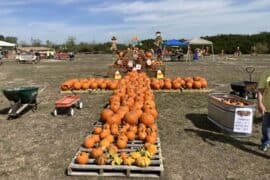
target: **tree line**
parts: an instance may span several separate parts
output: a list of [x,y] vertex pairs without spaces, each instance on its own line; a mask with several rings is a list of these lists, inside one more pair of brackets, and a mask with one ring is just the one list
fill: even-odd
[[[219,54],[223,49],[225,53],[229,54],[233,54],[238,46],[239,46],[242,53],[246,54],[251,53],[255,48],[257,53],[270,53],[270,32],[262,32],[260,33],[251,35],[229,34],[224,34],[212,36],[206,36],[202,38],[212,41],[214,44],[214,50],[215,54]],[[88,52],[105,53],[110,53],[111,42],[100,43],[90,42],[84,42],[76,43],[75,37],[70,37],[62,44],[55,44],[48,40],[44,42],[38,39],[31,39],[31,45],[24,42],[20,42],[19,44],[25,46],[44,46],[56,49],[58,51],[68,51],[84,53]],[[155,49],[154,43],[154,39],[145,39],[140,42],[138,46],[143,49],[147,50],[151,49]],[[12,43],[17,43],[17,37],[7,36],[0,35],[0,39]],[[131,44],[118,44],[118,49],[121,50],[131,47]],[[183,47],[184,51],[188,48]]]

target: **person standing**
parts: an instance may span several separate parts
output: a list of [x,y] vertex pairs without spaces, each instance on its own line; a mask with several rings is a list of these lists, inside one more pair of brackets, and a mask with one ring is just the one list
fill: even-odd
[[268,71],[270,70],[266,71],[261,75],[258,86],[258,95],[257,99],[258,103],[258,109],[260,113],[261,113],[263,117],[262,128],[262,133],[261,144],[259,147],[263,152],[267,151],[270,146],[270,71]]

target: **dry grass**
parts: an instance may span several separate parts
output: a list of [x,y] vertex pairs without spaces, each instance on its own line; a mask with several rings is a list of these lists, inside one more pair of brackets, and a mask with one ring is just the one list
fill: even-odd
[[[54,107],[54,101],[63,95],[59,94],[58,87],[61,82],[69,78],[80,78],[98,75],[106,75],[107,67],[111,62],[111,55],[91,55],[87,56],[79,56],[75,62],[42,62],[36,65],[24,64],[18,65],[12,61],[0,66],[0,88],[24,85],[39,85],[43,90],[39,95],[39,110],[35,113],[29,112],[16,120],[8,121],[5,114],[1,110],[0,121],[0,179],[104,179],[102,178],[78,177],[66,176],[65,171],[67,167],[86,134],[93,128],[92,124],[98,119],[101,108],[106,104],[109,94],[82,95],[85,107],[82,111],[77,110],[74,117],[61,116],[52,117],[50,113]],[[261,121],[259,117],[254,123],[253,134],[250,138],[234,138],[223,134],[207,120],[207,94],[183,94],[171,93],[162,94],[158,93],[156,97],[159,113],[158,123],[164,160],[165,172],[163,179],[241,179],[270,179],[270,173],[269,160],[270,154],[260,152],[257,147],[260,137]],[[168,67],[168,76],[182,75],[186,76],[199,75],[206,76],[210,83],[210,87],[220,91],[226,92],[230,91],[229,82],[249,79],[243,69],[250,65],[257,67],[253,78],[257,80],[260,73],[269,67],[270,56],[261,56],[255,57],[245,56],[237,60],[226,61],[222,60],[186,63],[178,62],[167,63]],[[5,109],[10,105],[3,95],[0,98],[0,109]],[[107,179],[120,179],[118,178],[103,178]]]

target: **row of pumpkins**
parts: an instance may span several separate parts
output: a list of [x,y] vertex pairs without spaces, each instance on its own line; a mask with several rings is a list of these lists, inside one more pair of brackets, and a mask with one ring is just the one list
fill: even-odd
[[173,79],[168,78],[160,79],[152,78],[151,81],[151,88],[155,90],[164,89],[202,89],[207,87],[208,85],[208,83],[206,79],[202,77],[198,76],[194,76],[196,77],[182,77],[184,78],[179,77],[171,78]]
[[71,79],[65,82],[60,85],[60,89],[63,91],[70,90],[80,90],[97,89],[103,89],[114,90],[118,88],[118,80],[107,79],[103,78],[91,78],[87,79],[79,79],[81,80],[75,79]]
[[[202,89],[207,87],[208,83],[206,79],[202,77],[198,76],[194,77],[188,77],[180,78],[182,77],[168,78],[160,79],[152,78],[150,82],[150,87],[155,90],[164,89],[182,89],[180,88],[188,89]],[[118,80],[114,80],[102,78],[91,78],[87,79],[71,79],[61,84],[60,88],[62,91],[71,90],[80,90],[97,89],[101,89],[116,90],[120,84]]]
[[[131,71],[124,78],[118,81],[118,87],[109,98],[109,106],[101,111],[101,115],[100,117],[103,123],[102,126],[95,127],[91,135],[87,136],[84,140],[83,144],[85,148],[90,149],[90,153],[84,152],[79,153],[76,158],[76,162],[79,164],[87,164],[90,157],[91,158],[95,159],[95,163],[99,165],[111,164],[114,165],[136,165],[142,167],[148,167],[151,163],[151,157],[155,155],[158,151],[158,147],[156,145],[158,128],[156,122],[158,114],[156,107],[154,95],[150,85],[151,81],[145,73],[139,73],[136,71]],[[141,140],[145,145],[133,152],[125,152],[125,149],[128,148],[128,141],[132,141],[135,140]],[[119,149],[123,149],[120,154]]]

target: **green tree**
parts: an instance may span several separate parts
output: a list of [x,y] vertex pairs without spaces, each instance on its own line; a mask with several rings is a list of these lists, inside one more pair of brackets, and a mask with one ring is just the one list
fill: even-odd
[[2,35],[0,35],[0,40],[4,41],[5,39],[6,38]]
[[72,36],[68,37],[68,38],[65,43],[65,45],[68,51],[76,52],[76,43],[75,42],[76,38]]
[[266,43],[257,43],[255,44],[256,50],[256,52],[262,54],[267,53],[269,50],[269,48],[268,48]]
[[8,37],[5,37],[5,41],[12,43],[17,44],[17,39],[18,41],[17,37],[10,36],[6,36]]
[[39,39],[33,39],[31,40],[32,46],[35,46],[40,47],[42,45],[42,41]]
[[49,40],[46,40],[46,46],[50,48],[54,47],[53,46],[53,43]]

